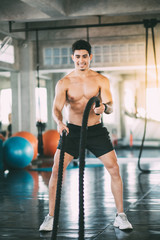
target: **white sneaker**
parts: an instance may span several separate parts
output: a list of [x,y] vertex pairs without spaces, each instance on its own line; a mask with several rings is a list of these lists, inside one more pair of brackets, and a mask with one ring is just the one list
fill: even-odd
[[113,225],[115,226],[113,227],[117,227],[121,230],[129,229],[133,229],[133,228],[130,222],[129,222],[125,213],[120,213],[118,214],[117,214]]
[[48,214],[45,218],[39,229],[39,231],[52,231],[53,227],[53,216],[51,216]]

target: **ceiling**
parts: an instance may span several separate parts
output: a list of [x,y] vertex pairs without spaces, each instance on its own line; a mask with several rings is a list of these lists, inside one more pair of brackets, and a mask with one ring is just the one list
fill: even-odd
[[[144,19],[148,19],[155,18],[160,20],[160,0],[93,0],[12,0],[0,0],[0,34],[9,35],[18,39],[26,39],[25,31],[27,22],[29,29],[35,26],[37,30],[42,26],[44,28],[50,26],[47,24],[52,24],[52,26],[65,26],[81,24],[86,25],[84,24],[114,23],[136,21],[134,20],[140,21]],[[14,28],[14,31],[17,26],[17,32],[13,31]],[[18,31],[18,30],[23,29],[23,31]]]
[[160,0],[94,0],[13,0],[15,1],[7,0],[0,0],[0,34],[4,34],[13,35],[19,38],[25,38],[25,33],[19,32],[13,33],[9,32],[9,22],[20,25],[24,28],[24,24],[27,23],[30,25],[38,24],[34,26],[42,25],[47,27],[48,22],[52,23],[57,26],[62,25],[68,24],[68,20],[71,21],[71,25],[78,23],[74,20],[78,20],[84,24],[89,21],[91,23],[97,23],[98,17],[101,17],[101,21],[108,23],[112,22],[133,21],[138,19],[151,18],[158,18],[160,21]]
[[138,15],[159,14],[160,12],[160,0],[99,0],[13,0],[15,1],[7,0],[0,0],[0,21],[6,22],[10,21],[21,22],[27,22],[50,21],[81,18],[93,16],[119,16]]

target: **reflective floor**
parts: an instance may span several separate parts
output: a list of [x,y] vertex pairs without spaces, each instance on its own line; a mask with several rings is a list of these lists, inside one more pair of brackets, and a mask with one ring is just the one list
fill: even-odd
[[[145,174],[140,171],[137,166],[137,151],[117,150],[117,154],[124,186],[124,205],[125,211],[134,228],[132,231],[122,231],[113,227],[113,222],[115,217],[116,211],[113,197],[111,193],[110,184],[110,179],[109,175],[101,163],[95,158],[86,158],[85,179],[85,239],[108,240],[126,239],[133,240],[156,240],[160,239],[160,171],[153,171],[149,174]],[[5,172],[0,174],[0,240],[22,240],[51,239],[51,232],[45,233],[40,233],[38,229],[44,218],[48,213],[48,184],[51,172],[51,159],[40,159],[33,164],[32,168],[40,171],[25,170]],[[67,169],[63,185],[59,224],[57,240],[78,239],[78,167],[72,163]],[[142,167],[146,169],[160,170],[160,150],[148,150],[144,152],[144,157],[142,160]]]

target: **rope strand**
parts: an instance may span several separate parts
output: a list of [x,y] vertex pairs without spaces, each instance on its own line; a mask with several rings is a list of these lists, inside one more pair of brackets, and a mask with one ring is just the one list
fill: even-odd
[[51,240],[56,240],[57,238],[57,232],[59,217],[60,206],[61,196],[62,186],[63,174],[64,158],[64,149],[65,143],[66,131],[64,130],[62,134],[62,142],[61,146],[60,159],[58,172],[58,176],[57,187],[56,196],[55,209],[53,221],[53,226]]
[[80,139],[79,158],[79,238],[77,239],[82,240],[84,240],[84,230],[85,226],[84,215],[84,177],[85,159],[85,151],[87,135],[87,128],[88,118],[91,107],[95,101],[96,105],[96,107],[98,107],[100,103],[100,101],[98,97],[92,97],[88,102],[84,111],[82,122],[81,133]]

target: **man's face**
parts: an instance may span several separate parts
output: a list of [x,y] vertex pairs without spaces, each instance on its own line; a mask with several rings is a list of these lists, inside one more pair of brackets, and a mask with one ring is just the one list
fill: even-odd
[[89,68],[90,62],[92,58],[92,53],[89,57],[89,54],[87,50],[75,50],[74,53],[74,55],[72,55],[72,60],[73,60],[75,65],[75,69],[82,71],[84,71]]

